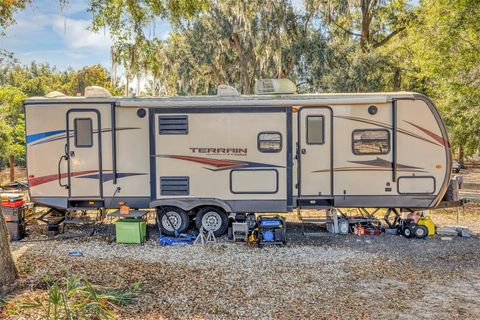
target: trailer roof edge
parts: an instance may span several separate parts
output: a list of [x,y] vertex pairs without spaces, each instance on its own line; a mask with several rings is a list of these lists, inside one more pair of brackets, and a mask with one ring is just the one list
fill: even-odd
[[230,96],[187,96],[165,97],[121,97],[99,98],[71,97],[52,98],[34,97],[25,100],[25,104],[53,104],[72,103],[76,104],[87,103],[106,103],[110,104],[114,103],[120,107],[143,107],[147,108],[164,107],[194,107],[198,106],[207,107],[216,107],[263,106],[311,106],[328,105],[351,104],[386,103],[396,99],[415,99],[415,93],[411,92],[393,92],[391,93],[343,93],[321,94],[278,95],[262,95],[240,96],[228,97]]

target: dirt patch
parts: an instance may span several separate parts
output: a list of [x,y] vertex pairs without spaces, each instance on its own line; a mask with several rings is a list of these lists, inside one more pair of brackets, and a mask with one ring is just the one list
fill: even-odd
[[480,168],[469,168],[465,169],[462,169],[459,173],[454,175],[462,176],[465,184],[474,184],[479,186],[480,188]]
[[[15,167],[15,173],[14,171],[15,181],[21,181],[25,179],[26,177],[26,168],[22,167]],[[2,185],[10,181],[10,172],[8,167],[4,168],[5,169],[0,170],[0,185]]]

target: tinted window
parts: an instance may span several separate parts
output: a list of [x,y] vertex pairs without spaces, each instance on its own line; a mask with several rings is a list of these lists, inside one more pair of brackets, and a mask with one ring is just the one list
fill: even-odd
[[352,144],[353,153],[358,155],[365,154],[385,154],[389,153],[390,147],[390,135],[388,130],[357,130],[353,131],[352,138]]
[[75,145],[77,147],[89,147],[93,146],[93,138],[92,119],[88,118],[78,118],[74,120]]
[[322,116],[307,116],[307,144],[323,144],[324,142],[324,117]]
[[280,152],[282,148],[282,137],[280,133],[278,132],[261,132],[258,136],[258,150],[261,152]]

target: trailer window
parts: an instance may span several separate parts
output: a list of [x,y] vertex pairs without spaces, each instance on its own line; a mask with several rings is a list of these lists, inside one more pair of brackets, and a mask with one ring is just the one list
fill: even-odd
[[354,130],[352,134],[352,147],[353,153],[357,155],[370,154],[388,154],[390,150],[390,134],[388,130],[380,129],[367,129],[363,130]]
[[278,132],[261,132],[258,136],[257,146],[259,151],[261,152],[268,153],[273,153],[280,152],[282,148],[282,135]]
[[74,121],[75,146],[76,147],[93,147],[93,138],[92,119],[88,118],[76,118]]
[[307,116],[306,120],[307,124],[306,128],[307,130],[306,134],[307,136],[307,144],[324,144],[324,116]]
[[181,115],[177,116],[159,116],[159,134],[164,135],[184,135],[188,134],[188,116],[184,115],[185,116]]

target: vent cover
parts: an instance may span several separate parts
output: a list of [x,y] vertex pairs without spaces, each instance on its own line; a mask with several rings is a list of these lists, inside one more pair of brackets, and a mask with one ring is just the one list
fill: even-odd
[[85,88],[85,97],[110,97],[112,96],[110,92],[106,89],[102,87],[96,86],[89,86]]
[[189,195],[189,177],[185,176],[171,176],[169,177],[160,177],[160,185],[161,195],[171,196],[184,195]]
[[159,116],[159,134],[188,134],[188,116],[183,116]]
[[297,89],[296,86],[292,81],[288,79],[283,78],[281,79],[260,79],[255,80],[255,93],[259,95],[266,94],[295,94]]
[[265,80],[258,81],[257,84],[257,92],[260,94],[271,94],[275,93],[275,89],[273,83],[274,82],[270,79],[263,79]]

